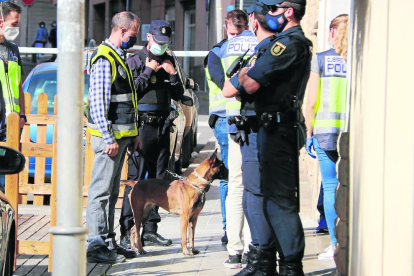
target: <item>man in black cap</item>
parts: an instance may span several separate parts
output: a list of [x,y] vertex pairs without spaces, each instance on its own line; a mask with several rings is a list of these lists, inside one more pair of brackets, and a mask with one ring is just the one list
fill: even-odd
[[[127,63],[132,71],[138,97],[139,123],[139,134],[142,144],[142,156],[136,159],[136,155],[132,155],[129,161],[128,178],[134,180],[141,180],[147,178],[167,179],[167,169],[170,156],[170,127],[165,127],[167,117],[169,117],[171,110],[171,98],[177,101],[181,100],[184,93],[184,89],[176,69],[174,58],[166,51],[170,42],[172,31],[169,21],[153,20],[147,37],[148,43],[136,54],[128,58]],[[159,206],[155,206],[143,228],[142,241],[150,241],[156,245],[167,246],[171,244],[171,240],[163,238],[157,231],[157,223],[161,221],[158,211]],[[126,185],[120,221],[121,239],[121,245],[130,248],[129,233],[134,224],[133,216],[128,196],[132,188]]]
[[[268,224],[274,234],[275,243],[263,244],[259,241],[259,248],[257,256],[259,264],[255,275],[275,275],[276,251],[279,253],[280,263],[279,275],[303,276],[302,260],[304,253],[305,242],[303,228],[298,212],[296,185],[299,179],[298,166],[299,148],[304,145],[305,131],[300,135],[298,130],[302,129],[304,121],[300,109],[310,71],[310,64],[312,43],[305,37],[300,25],[300,21],[305,13],[306,0],[257,0],[250,9],[250,23],[252,30],[259,35],[264,30],[278,34],[263,39],[257,38],[260,42],[257,46],[248,66],[242,69],[224,85],[223,95],[254,94],[255,111],[259,120],[259,126],[257,136],[257,144],[261,176],[260,189],[263,195],[263,211]],[[242,275],[253,275],[245,273]]]

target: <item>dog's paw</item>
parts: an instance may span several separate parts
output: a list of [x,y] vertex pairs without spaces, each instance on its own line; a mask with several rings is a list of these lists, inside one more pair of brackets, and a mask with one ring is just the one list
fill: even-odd
[[200,251],[195,249],[193,251],[192,249],[192,253],[195,255],[197,255],[201,252]]

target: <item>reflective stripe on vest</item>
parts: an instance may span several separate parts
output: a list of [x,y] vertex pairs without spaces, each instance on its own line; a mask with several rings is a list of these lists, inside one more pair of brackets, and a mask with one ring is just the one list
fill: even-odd
[[[133,124],[115,124],[111,125],[113,133],[115,137],[115,139],[120,139],[124,137],[129,137],[136,136],[138,135],[138,131],[135,123],[131,123]],[[101,134],[96,125],[91,123],[87,122],[87,126],[90,133],[95,136],[101,137]]]
[[[331,50],[318,54],[318,63],[321,69],[321,70],[317,103],[317,109],[315,121],[313,123],[313,135],[324,134],[332,134],[332,137],[336,139],[338,134],[345,128],[347,110],[346,109],[347,88],[346,69],[346,63],[342,57]],[[336,143],[336,141],[332,141],[332,143]]]
[[115,95],[111,95],[110,102],[125,102],[132,101],[133,97],[133,93],[129,94],[125,94]]
[[209,72],[207,65],[205,68],[205,72],[208,86],[209,90],[209,113],[211,114],[223,112],[225,110],[226,98],[224,98],[222,94],[222,90],[212,81]]
[[4,103],[5,101],[6,116],[12,112],[20,112],[19,98],[19,94],[20,90],[19,89],[21,73],[21,68],[16,61],[8,61],[6,68],[3,60],[0,60],[0,79],[3,93]]
[[[127,123],[119,124],[116,123],[116,118],[112,119],[113,123],[111,126],[113,135],[115,136],[115,139],[119,139],[123,137],[132,137],[138,135],[138,131],[137,127],[136,122],[138,122],[138,116],[137,99],[135,87],[133,80],[132,73],[130,69],[113,49],[105,44],[101,44],[98,48],[96,55],[92,57],[91,64],[92,66],[98,59],[103,57],[109,61],[111,65],[111,89],[113,89],[113,84],[119,77],[119,68],[123,68],[126,74],[126,78],[128,79],[129,89],[131,93],[121,94],[112,94],[110,100],[111,103],[132,103],[135,111],[135,119]],[[91,115],[87,124],[88,129],[91,134],[95,136],[102,137],[102,135],[92,120]],[[108,113],[108,120],[111,121],[110,115]],[[116,67],[118,63],[120,66]]]

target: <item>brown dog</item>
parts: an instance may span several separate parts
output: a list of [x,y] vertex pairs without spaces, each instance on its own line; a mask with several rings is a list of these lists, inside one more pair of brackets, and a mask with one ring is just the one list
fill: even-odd
[[[140,230],[141,224],[145,223],[154,205],[157,205],[169,212],[181,216],[181,245],[183,250],[183,254],[187,256],[192,256],[200,252],[194,248],[194,234],[198,216],[202,209],[205,203],[205,194],[209,189],[211,182],[215,179],[228,179],[228,171],[222,161],[217,158],[217,149],[211,157],[202,162],[187,178],[173,181],[154,179],[141,180],[135,184],[129,196],[130,201],[134,216],[135,226],[131,230],[131,248],[141,254],[145,254],[142,244],[140,234]],[[187,230],[189,224],[189,241],[192,253],[187,250]],[[137,242],[137,249],[134,242]]]

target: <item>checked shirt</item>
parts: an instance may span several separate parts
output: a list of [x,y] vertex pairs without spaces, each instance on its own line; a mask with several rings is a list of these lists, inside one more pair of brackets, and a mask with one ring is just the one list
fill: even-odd
[[[108,120],[108,113],[111,95],[111,66],[108,60],[101,58],[100,57],[92,66],[90,75],[89,102],[92,119],[98,128],[106,144],[113,144],[116,140],[111,129],[111,124]],[[122,50],[114,45],[109,39],[105,39],[105,44],[109,45],[122,59]]]

